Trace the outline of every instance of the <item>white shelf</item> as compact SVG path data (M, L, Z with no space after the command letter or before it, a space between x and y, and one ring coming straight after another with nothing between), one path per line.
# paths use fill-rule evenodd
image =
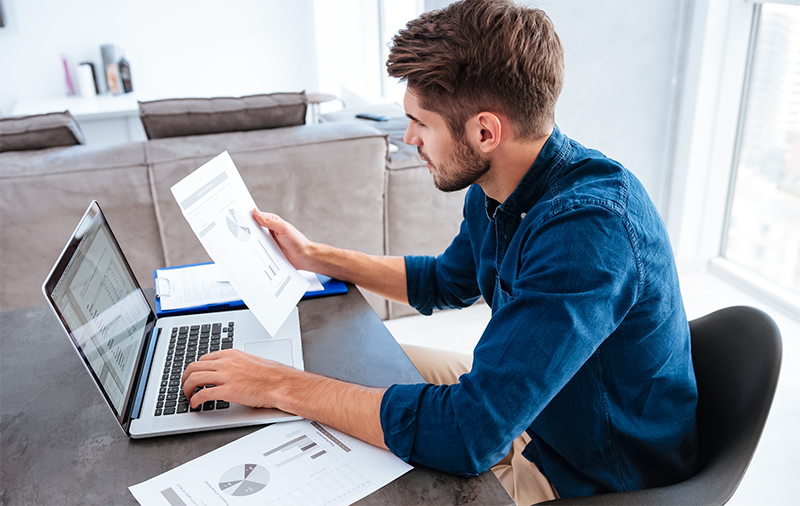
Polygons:
M12 112L12 116L18 116L42 114L67 110L77 119L123 118L133 115L138 116L138 102L135 93L120 95L106 95L91 97L64 97L26 98L18 100Z
M18 100L12 111L12 116L24 116L69 111L83 130L87 144L112 144L146 140L146 136L139 117L138 101L139 97L134 93L118 95L106 95L87 97L61 97L27 98Z

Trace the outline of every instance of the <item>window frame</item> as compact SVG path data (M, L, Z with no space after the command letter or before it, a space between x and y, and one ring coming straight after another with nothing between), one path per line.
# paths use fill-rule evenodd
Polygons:
M731 162L730 177L726 199L725 214L722 226L719 251L719 257L724 259L727 246L734 196L744 134L747 109L749 104L750 88L760 24L763 1L750 1L754 6L748 44L737 122L735 137Z
M724 258L732 197L735 185L750 74L752 67L761 6L766 0L738 0L719 2L703 0L695 3L692 32L689 45L677 140L675 146L675 162L666 219L676 252L679 266L685 271L707 269L734 285L766 300L800 320L800 296L745 267ZM800 0L782 0L778 3L800 5Z

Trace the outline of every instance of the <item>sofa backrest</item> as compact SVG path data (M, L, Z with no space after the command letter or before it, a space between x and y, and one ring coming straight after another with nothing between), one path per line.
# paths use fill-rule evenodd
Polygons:
M208 261L208 257L181 214L169 188L190 172L227 149L261 210L278 213L314 240L375 254L384 254L384 199L387 144L386 135L369 126L350 123L332 123L263 130L169 138L112 146L77 146L36 151L0 153L0 311L42 304L41 284L90 201L99 201L141 285L152 286L152 270L163 266ZM385 302L370 295L370 301L382 317L386 315Z
M147 280L148 271L163 261L157 224L144 156L144 142L110 146L93 146L83 145L34 151L16 151L0 153L0 285L0 310L44 304L41 285L92 199L98 200L139 281Z
M172 185L223 151L228 151L256 203L262 210L277 213L295 225L311 239L376 254L383 254L382 196L387 139L374 129L351 124L319 124L268 130L151 140L147 144L148 163L153 172L154 193L160 214L167 265L208 261L208 257L183 216L170 191Z
M152 170L154 193L159 214L166 265L177 265L209 261L207 255L184 218L170 191L172 185L223 151L228 151L256 203L262 211L274 212L294 225L312 240L373 254L384 254L384 210L383 206L387 145L386 135L370 126L351 123L323 123L277 129L151 140L147 142L148 163ZM364 294L381 317L386 317L388 313L386 301L373 294Z

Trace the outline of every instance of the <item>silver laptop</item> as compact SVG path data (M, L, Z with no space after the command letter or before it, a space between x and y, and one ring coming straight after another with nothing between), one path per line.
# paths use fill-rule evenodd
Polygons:
M220 401L209 401L194 411L182 393L180 382L184 367L202 355L221 349L236 348L303 370L303 365L298 313L296 307L275 336L270 336L248 309L157 318L135 278L97 202L93 200L43 285L43 292L82 361L126 435L137 438L300 419L277 409L261 409Z

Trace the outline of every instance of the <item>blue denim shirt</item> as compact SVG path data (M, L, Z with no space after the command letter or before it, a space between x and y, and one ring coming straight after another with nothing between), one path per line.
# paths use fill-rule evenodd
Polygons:
M381 402L381 421L387 447L402 459L458 474L473 475L489 469L508 453L513 440L526 431L533 439L522 454L537 465L562 497L641 489L678 482L695 474L697 461L695 415L697 392L691 356L689 328L682 301L674 259L665 226L640 182L620 164L567 138L557 127L512 195L502 205L486 196L477 184L468 189L460 232L445 252L437 257L406 256L408 301L424 315L436 308L466 307L482 296L492 308L492 318L475 349L473 368L455 385L394 385L387 390Z

